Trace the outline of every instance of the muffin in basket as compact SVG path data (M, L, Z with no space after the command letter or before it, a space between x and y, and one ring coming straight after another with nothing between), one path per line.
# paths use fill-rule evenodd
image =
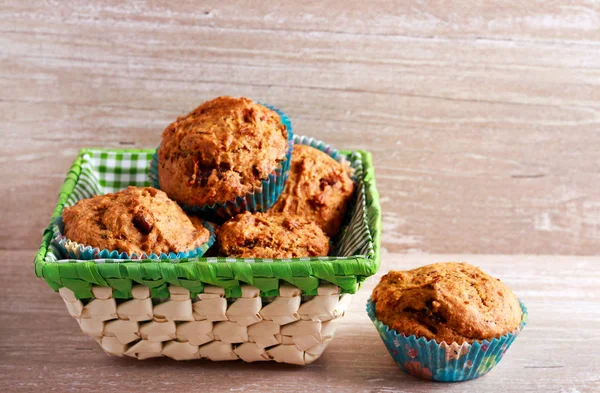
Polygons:
M321 256L326 256L329 251L329 239L316 224L301 217L283 213L252 213L246 212L231 219L218 228L217 233L219 249L220 253L225 256L248 258L287 258Z
M289 161L293 145L290 122L284 115L248 99L222 96L204 103L187 115L179 118L165 129L158 152L157 162L158 182L160 187L173 199L188 209L203 213L218 212L224 216L247 210L254 211L264 211L271 207L282 191L289 166Z
M367 311L378 329L390 353L398 365L407 373L426 379L441 381L458 381L476 378L486 373L497 364L526 322L527 313L525 308L507 286L473 266L465 263L438 263L407 271L392 271L383 277L373 292Z
M289 176L284 191L271 210L277 212L284 212L301 216L319 225L328 236L333 237L338 233L348 206L354 191L354 184L349 175L349 168L318 149L307 145L297 144L294 149Z
M162 191L149 187L129 187L113 194L99 195L81 200L72 207L66 207L55 226L57 244L71 257L84 259L111 258L126 259L168 257L193 257L202 255L214 240L213 230L210 224L203 221L196 217L186 215L184 211Z

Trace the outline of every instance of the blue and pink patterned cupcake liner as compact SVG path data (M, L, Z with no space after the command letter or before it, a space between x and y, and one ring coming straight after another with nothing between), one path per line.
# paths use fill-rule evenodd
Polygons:
M186 211L192 212L213 219L226 218L231 217L246 211L253 212L265 212L270 209L277 200L283 191L288 177L294 144L294 136L291 121L286 114L274 107L267 105L261 104L276 112L280 116L282 124L286 126L288 137L288 149L284 161L280 163L279 167L266 179L261 181L261 186L256 190L245 195L236 197L233 201L219 202L212 205L197 206L181 205ZM158 166L158 148L154 155L149 168L148 175L151 186L160 190L160 184Z
M99 248L81 244L68 239L63 235L64 227L62 216L59 216L54 222L52 227L54 244L63 256L73 259L82 260L109 259L134 260L151 259L169 259L198 258L202 257L205 253L214 243L216 238L214 225L209 222L202 219L202 224L209 232L209 240L205 243L193 249L176 253L172 252L168 254L162 253L158 255L154 253L148 254L144 253L140 255L135 253L130 254L116 250L100 249Z
M465 381L477 378L489 372L502 358L519 333L527 323L528 314L525 306L521 301L522 317L520 325L515 331L491 340L476 341L471 344L467 343L460 345L456 343L448 344L444 342L438 343L434 340L428 340L423 337L418 338L414 335L406 336L390 328L376 318L375 304L370 299L367 303L367 312L378 331L385 345L396 364L406 373L422 379L445 382L454 382Z

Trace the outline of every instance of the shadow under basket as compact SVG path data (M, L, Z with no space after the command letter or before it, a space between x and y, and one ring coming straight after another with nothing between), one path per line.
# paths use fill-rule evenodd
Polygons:
M142 359L165 356L176 360L205 359L215 360L274 361L302 365L309 364L319 357L333 337L336 327L351 299L366 277L375 274L379 266L381 227L381 214L370 153L360 151L335 151L331 147L311 138L295 136L295 144L307 144L325 151L337 160L350 162L357 188L340 234L334 241L334 254L324 257L277 259L207 257L199 258L127 260L119 259L74 260L63 254L53 243L52 224L45 230L42 243L35 257L35 270L63 299L70 315L76 319L84 333L94 338L108 354ZM63 208L93 195L118 191L130 185L149 186L148 167L155 150L107 149L82 149L60 190L58 204L49 223L62 214Z

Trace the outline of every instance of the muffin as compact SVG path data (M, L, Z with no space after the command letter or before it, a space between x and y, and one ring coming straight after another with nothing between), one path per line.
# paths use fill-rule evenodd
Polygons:
M377 318L391 328L408 335L413 335L442 342L453 343L473 342L475 340L489 340L515 330L520 324L522 312L518 299L506 285L499 280L484 273L478 268L466 263L438 263L407 271L391 271L383 277L373 292L372 299L376 306Z
M223 96L204 103L187 115L179 118L165 129L158 152L158 179L160 187L174 200L187 207L201 207L234 201L238 197L242 197L260 190L264 182L277 173L288 157L290 145L287 138L291 135L278 113L262 105L257 104L246 98L236 98Z
M216 230L220 253L225 256L248 258L286 258L320 256L326 256L329 251L329 239L315 223L298 216L291 215L287 213L252 213L246 212L236 216L225 223Z
M200 219L186 215L184 211L162 191L149 187L130 187L112 194L100 195L81 200L71 207L66 207L62 214L63 236L70 241L101 250L115 250L120 253L142 255L178 253L195 249L209 242L211 235Z
M390 353L398 365L406 372L421 378L443 381L458 381L472 379L485 374L497 364L526 322L526 309L509 288L499 280L466 263L437 263L406 271L391 271L383 277L373 292L367 307L369 315L378 329Z
M354 184L349 175L349 167L342 164L323 152L310 146L297 144L294 149L289 174L284 191L273 207L272 211L298 215L316 223L328 236L333 237L338 233L346 211L354 191Z

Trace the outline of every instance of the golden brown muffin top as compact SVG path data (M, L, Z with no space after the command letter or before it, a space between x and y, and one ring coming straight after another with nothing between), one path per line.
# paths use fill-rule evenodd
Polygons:
M252 213L246 212L236 216L223 224L217 231L217 238L221 254L227 256L249 258L283 258L325 256L329 253L329 239L316 224L298 216L290 215L286 213Z
M499 280L466 263L447 262L429 265L406 271L391 271L383 277L373 292L371 301L375 302L377 318L389 327L408 336L413 335L449 344L496 338L518 329L522 316L522 310L518 300L511 290Z
M64 227L64 236L68 239L89 246L133 254L154 254L188 251L200 246L209 240L210 234L199 219L188 217L175 201L170 200L164 192L150 187L128 187L127 189L111 194L101 195L81 200L71 207L65 207L62 215Z
M318 149L304 145L296 145L293 152L289 176L284 191L272 209L274 211L299 215L317 223L329 237L333 237L338 233L348 205L354 191L354 184L349 175L349 168Z
M246 98L236 98L223 96L206 102L168 126L162 134L162 141L158 151L160 187L173 199L183 204L197 206L229 201L253 191L271 174L275 171L284 159L288 149L288 133L277 113Z

